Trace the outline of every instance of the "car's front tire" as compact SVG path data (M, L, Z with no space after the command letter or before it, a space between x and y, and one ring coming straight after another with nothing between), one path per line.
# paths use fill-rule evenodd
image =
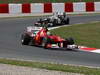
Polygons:
M65 20L65 24L69 24L70 22L70 20L68 16Z
M68 45L73 45L75 43L73 38L71 37L66 39Z

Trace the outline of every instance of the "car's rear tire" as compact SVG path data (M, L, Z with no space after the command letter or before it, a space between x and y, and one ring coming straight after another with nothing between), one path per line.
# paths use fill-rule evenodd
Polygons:
M29 42L30 47L31 46L35 45L34 38L32 37Z
M68 16L65 20L65 24L69 24L70 22L70 20Z
M21 44L24 45L28 45L30 41L30 37L28 35L22 34L21 39Z
M58 22L57 23L57 19L54 19L53 24L53 26L56 26Z

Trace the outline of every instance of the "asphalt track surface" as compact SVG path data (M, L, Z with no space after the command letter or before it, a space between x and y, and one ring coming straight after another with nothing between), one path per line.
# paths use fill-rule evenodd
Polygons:
M38 61L45 62L49 62L65 64L69 64L82 65L87 66L100 67L100 54L86 52L80 51L76 51L60 50L61 49L57 50L55 49L51 50L53 49L46 50L42 48L30 46L22 46L20 42L20 36L23 31L25 28L26 27L30 25L33 25L33 21L34 22L36 21L36 17L35 19L33 18L10 18L8 19L0 19L0 57L5 58L11 58L27 60ZM70 17L71 23L72 24L80 23L84 23L94 21L100 21L100 15L95 15L97 16L76 16L72 17L72 16Z

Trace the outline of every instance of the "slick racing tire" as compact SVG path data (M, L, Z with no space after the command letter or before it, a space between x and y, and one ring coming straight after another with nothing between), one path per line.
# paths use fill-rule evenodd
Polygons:
M24 35L24 33L21 37L21 44L24 45L28 45L30 41L30 37L28 35Z
M70 20L68 16L65 20L65 24L69 24L70 22Z
M30 47L31 46L34 46L35 45L34 38L32 37L29 42Z
M75 43L73 38L71 37L69 38L67 38L66 41L67 41L69 45L73 45Z
M58 24L57 19L54 19L53 24L53 26L56 26Z

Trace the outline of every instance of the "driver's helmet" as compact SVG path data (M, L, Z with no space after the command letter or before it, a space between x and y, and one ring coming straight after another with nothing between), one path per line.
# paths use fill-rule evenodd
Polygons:
M49 32L47 32L47 35L51 35L51 33Z
M48 20L46 19L44 19L44 23L47 24L48 24Z

